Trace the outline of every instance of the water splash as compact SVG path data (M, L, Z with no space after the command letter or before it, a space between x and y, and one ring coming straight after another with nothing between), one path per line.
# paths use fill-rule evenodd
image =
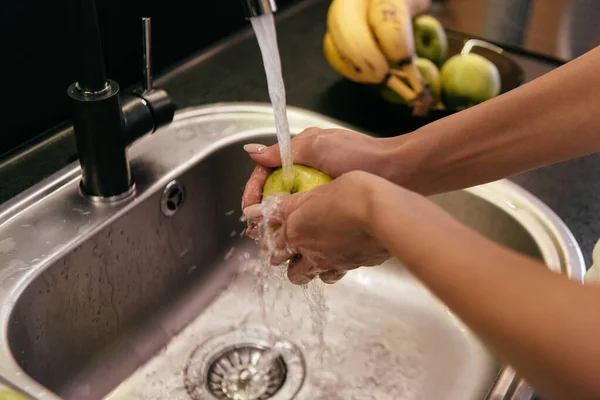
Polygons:
M259 304L260 316L265 327L269 330L270 343L270 349L263 354L260 362L257 366L257 374L261 374L263 369L268 367L275 359L286 352L290 344L282 338L282 334L287 332L278 326L274 326L269 319L268 310L275 310L275 303L282 303L281 295L287 292L291 299L293 286L287 279L288 261L278 266L271 265L271 257L277 253L276 242L277 233L268 222L279 213L282 197L275 195L264 198L261 204L261 212L263 217L258 227L261 247L262 249L258 257L253 259L247 259L241 270L252 273L255 277L255 288ZM311 333L317 338L320 356L318 362L322 362L322 357L326 355L325 330L327 318L327 308L323 282L316 280L302 287L302 292L307 303L312 327ZM295 315L290 315L291 318L299 319L303 316ZM273 304L267 304L266 298L270 298ZM286 249L285 252L291 252L291 249Z

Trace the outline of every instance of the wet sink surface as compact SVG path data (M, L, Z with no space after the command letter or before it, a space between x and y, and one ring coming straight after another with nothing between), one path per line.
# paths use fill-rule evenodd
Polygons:
M517 384L513 370L498 363L461 322L394 259L381 266L355 270L334 286L312 283L306 289L290 285L275 268L256 268L256 244L242 236L239 206L242 189L254 165L241 148L247 142L273 143L272 112L268 106L243 104L206 107L180 112L173 125L134 145L130 151L137 187L136 197L120 204L93 206L78 193L78 167L67 168L0 209L0 299L5 306L0 311L0 327L4 337L0 351L0 376L39 399L159 398L188 399L228 398L221 388L223 376L250 368L279 337L285 344L281 360L276 358L262 397L276 399L326 399L509 399ZM581 279L584 267L579 249L561 221L534 197L509 182L502 181L431 198L455 217L502 244L544 260L550 269ZM307 126L338 127L337 123L314 114L292 108L289 121L295 134ZM319 309L318 295L323 295L328 310Z
M168 397L174 399L189 399L190 389L206 383L201 379L186 383L186 377L195 375L188 370L195 369L199 376L206 376L206 370L194 352L205 351L207 360L219 351L212 337L227 339L229 331L239 334L233 342L240 344L258 341L272 342L269 332L259 328L266 326L272 327L276 337L282 337L298 347L304 360L304 367L299 368L295 365L288 369L287 379L296 380L305 378L296 399L460 399L483 399L500 368L469 331L396 262L392 261L382 266L352 272L338 284L329 287L315 281L304 289L293 286L274 273L265 281L267 288L264 294L266 318L261 315L261 286L256 286L257 276L251 271L242 271L233 283L207 310L168 345L166 349L113 393L110 399L159 399ZM324 294L326 310L320 312L318 298ZM237 251L250 253L254 250L252 245ZM244 254L232 259L244 265Z

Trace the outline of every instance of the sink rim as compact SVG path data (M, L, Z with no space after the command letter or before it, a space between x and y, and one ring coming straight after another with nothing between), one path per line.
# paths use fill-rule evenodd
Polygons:
M18 365L9 347L7 336L11 313L23 290L42 272L63 256L158 191L169 181L200 162L221 147L259 134L264 135L266 130L236 130L229 133L222 133L219 138L195 137L189 140L196 142L187 158L177 162L168 159L169 155L162 154L161 142L176 142L175 146L185 146L169 137L185 122L199 117L211 119L238 115L250 119L274 114L269 103L219 103L178 110L171 125L161 129L154 135L136 143L128 151L134 167L136 161L147 161L154 148L152 163L158 167L153 174L154 179L139 185L137 193L132 198L110 206L93 205L80 197L80 205L85 212L90 212L87 225L82 224L76 234L72 232L61 242L52 248L42 244L37 248L33 239L33 253L38 254L30 263L15 264L16 257L26 251L0 252L0 262L7 261L5 265L0 266L0 278L5 281L0 285L0 329L2 333L2 342L0 346L0 375L27 393L36 393L36 398L53 399L59 398L29 376ZM583 281L585 265L582 253L573 235L564 222L545 204L529 192L507 179L497 181L463 190L495 205L514 218L532 237L539 247L543 257L551 270L568 275L571 279ZM68 194L74 198L78 197L78 186L80 167L76 161L0 206L0 240L12 238L11 233L22 228L19 221L25 218L25 211L34 210L46 201ZM348 125L317 113L296 107L288 107L288 114L293 133L299 133L298 126L356 129ZM508 367L504 367L499 381L507 380L514 381L515 373Z

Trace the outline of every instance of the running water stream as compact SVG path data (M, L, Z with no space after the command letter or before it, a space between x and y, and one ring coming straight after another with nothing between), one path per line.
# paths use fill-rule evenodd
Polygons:
M286 96L273 14L250 18L259 45L265 70L269 94L273 108L277 137L282 161L284 181L286 188L291 189L293 185L294 174L290 141L291 137L287 118L286 103ZM277 198L264 199L262 208L264 217L261 229L261 234L266 245L267 249L262 251L260 265L258 266L261 270L256 272L259 301L264 322L268 326L267 315L267 308L264 301L265 292L269 289L267 285L268 274L278 274L281 279L285 280L285 267L274 268L270 265L269 260L274 251L274 242L273 231L265 221L276 211L279 202ZM323 348L322 354L325 354L324 329L327 309L323 289L323 282L316 281L302 287L310 309L313 334L317 336L320 344ZM267 367L285 348L272 332L272 349L262 356L257 366L258 374L260 374L263 366Z
M292 165L293 164L290 143L291 139L286 109L286 96L276 32L273 14L265 15L251 18L251 23L258 41L261 53L267 80L269 94L274 113L275 125L282 162L284 181L286 188L291 189L294 175Z

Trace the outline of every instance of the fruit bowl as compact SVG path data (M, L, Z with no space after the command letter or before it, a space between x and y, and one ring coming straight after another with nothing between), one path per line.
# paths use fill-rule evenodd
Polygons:
M451 32L447 32L448 42L448 59L453 56L461 53L475 53L491 61L497 68L500 74L501 80L501 93L507 92L521 85L524 80L524 73L521 67L501 48L485 41L477 39L473 39ZM411 108L402 102L394 102L382 97L382 89L380 85L359 85L377 105L381 112L387 114L391 114L398 118L410 118L414 120L418 120L419 125L425 124L457 112L462 110L448 107L442 108L437 108L430 110L427 116L421 117L413 116Z

